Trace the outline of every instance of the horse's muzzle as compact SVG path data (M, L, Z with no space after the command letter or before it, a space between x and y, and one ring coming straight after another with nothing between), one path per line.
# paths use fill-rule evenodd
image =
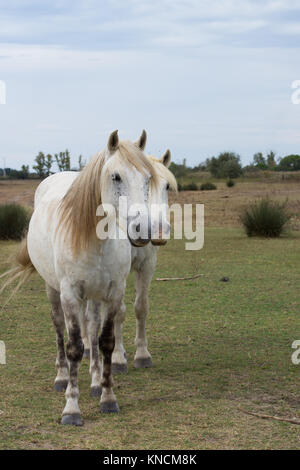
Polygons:
M128 238L132 246L137 247L143 247L147 245L150 241L151 232L151 228L149 224L146 230L143 234L145 236L137 236L140 232L140 223L135 221L131 220L128 226L127 233Z
M161 246L166 245L167 241L168 240L162 239L157 239L155 240L151 240L152 245L157 246Z
M137 247L143 247L147 245L149 243L150 239L142 239L142 238L134 240L135 239L132 239L128 236L130 242L132 246Z

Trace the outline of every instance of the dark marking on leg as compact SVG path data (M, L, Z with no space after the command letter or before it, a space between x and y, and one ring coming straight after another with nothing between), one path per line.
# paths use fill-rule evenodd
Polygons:
M81 337L80 328L77 323L74 322L70 331L69 335L69 339L66 348L67 357L70 362L80 362L83 356L84 351L84 347L83 342Z
M64 392L66 389L68 385L68 380L56 380L53 387L54 391L59 392Z
M112 320L107 320L103 326L101 334L99 340L99 347L102 352L103 356L103 371L102 386L107 388L111 388L113 384L111 374L111 359L112 353L114 349L115 344L114 329L114 324Z

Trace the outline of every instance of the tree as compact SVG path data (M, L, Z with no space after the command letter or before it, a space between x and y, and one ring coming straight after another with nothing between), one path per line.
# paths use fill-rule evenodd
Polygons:
M70 171L71 165L70 158L70 154L67 148L65 152L60 152L59 154L55 154L56 163L57 163L60 172L61 171Z
M267 154L267 163L268 169L273 170L275 169L276 165L275 156L276 156L275 152L271 151Z
M286 156L280 160L279 164L278 165L278 169L282 171L295 171L300 170L300 155L295 154L291 154L291 155Z
M39 152L35 159L36 165L33 166L33 168L37 173L41 179L45 177L46 173L45 166L45 156L43 152Z
M21 170L21 174L22 174L21 178L23 179L27 179L29 176L29 165L22 165Z
M173 173L176 178L185 176L187 173L188 172L188 168L182 164L176 164L175 162L171 162L170 167L169 165L169 170Z
M51 169L53 162L53 156L51 154L47 154L47 155L45 159L45 172L48 177L51 173Z
M261 152L257 152L259 153L255 153L253 157L253 164L256 168L263 169L267 169L268 167L268 166L267 162L265 158Z
M86 163L85 159L84 161L82 155L79 155L78 160L78 164L79 170L82 170L84 167Z
M239 177L242 173L242 169L240 161L240 156L232 152L221 152L217 158L213 157L207 161L207 166L212 175L217 178L235 178Z

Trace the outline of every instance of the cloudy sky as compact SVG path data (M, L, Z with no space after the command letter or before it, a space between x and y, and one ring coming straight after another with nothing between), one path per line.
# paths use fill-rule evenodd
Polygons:
M147 151L158 155L170 147L174 161L181 162L184 157L192 166L223 150L233 150L241 154L243 164L249 162L255 152L273 149L281 156L294 152L300 153L300 105L291 104L292 82L300 78L300 0L71 0L0 0L0 80L6 81L6 105L0 105L0 167L5 157L7 166L19 168L22 163L32 164L37 151L53 153L70 148L74 166L80 153L88 157L105 146L109 132L117 128L121 138L135 140L144 128L148 131Z

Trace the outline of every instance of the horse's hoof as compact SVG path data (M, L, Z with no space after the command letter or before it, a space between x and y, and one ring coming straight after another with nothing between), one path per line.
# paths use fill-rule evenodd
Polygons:
M137 368L149 368L153 366L152 360L151 357L146 357L148 358L143 358L135 359L134 362L134 367Z
M119 407L117 403L118 402L103 402L101 403L100 404L100 409L101 413L119 413L120 411Z
M127 374L128 372L127 364L126 363L122 364L118 363L113 363L112 366L112 374L116 375L117 374Z
M61 420L61 424L64 425L68 425L81 426L83 425L83 421L80 414L78 413L74 413L76 414L71 414L63 415Z
M90 393L91 397L101 397L102 391L101 387L99 386L92 386L90 390Z
M89 359L90 357L90 349L84 349L83 358L85 359Z
M54 391L59 392L64 392L66 389L68 385L68 380L59 380L55 382L53 387Z

